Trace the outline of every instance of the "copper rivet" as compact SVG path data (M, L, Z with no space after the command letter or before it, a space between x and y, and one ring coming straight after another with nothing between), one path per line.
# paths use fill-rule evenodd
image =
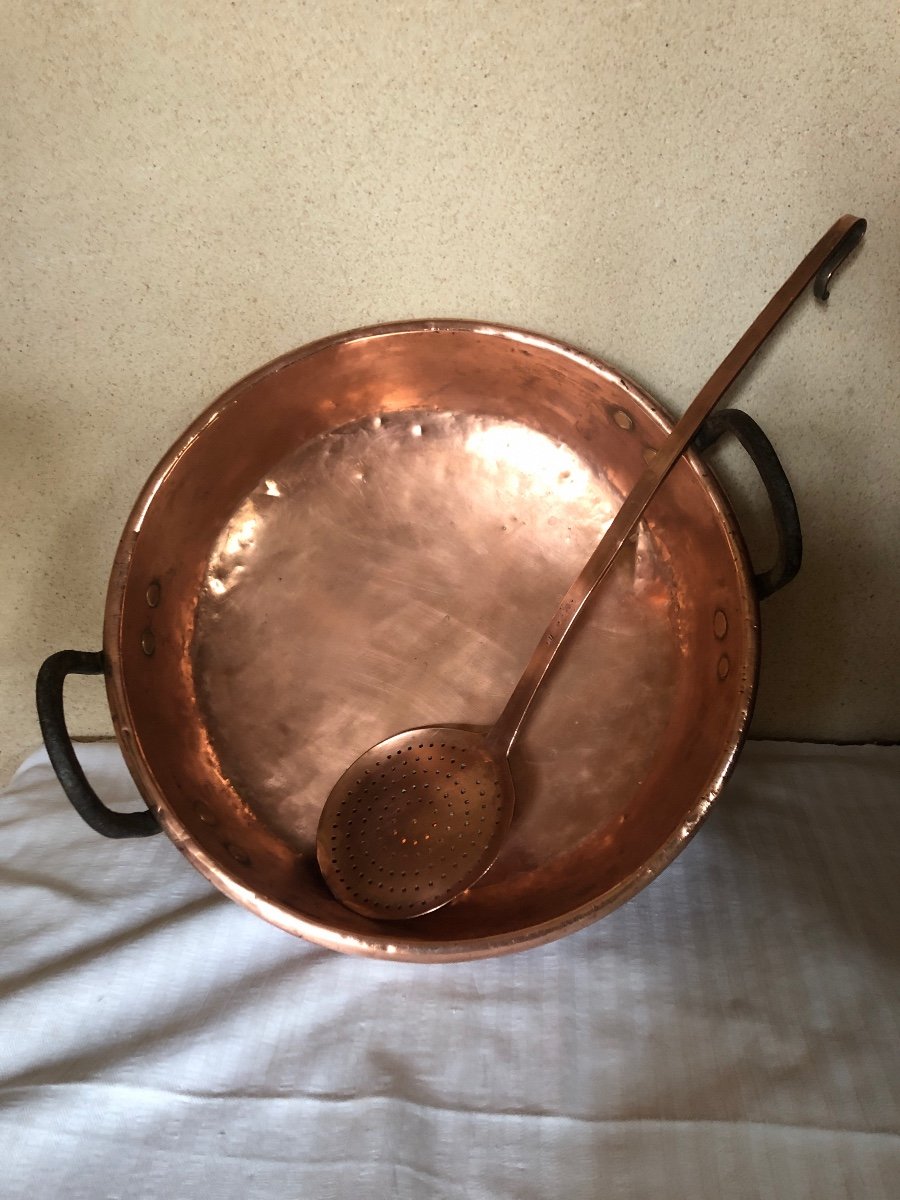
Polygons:
M233 843L226 843L225 848L234 860L243 865L250 865L251 858L243 848Z
M618 409L613 412L613 419L618 426L624 430L631 431L634 427L634 422L630 415L623 410Z
M149 628L143 632L141 639L141 647L146 656L152 656L155 651L155 638L153 633Z
M717 671L719 679L725 679L729 673L730 665L729 659L727 655L722 655L718 662Z
M201 821L209 825L215 825L217 820L205 804L197 802L194 807Z
M650 464L655 459L657 451L651 447L644 447L643 456L645 463Z
M724 639L728 629L728 622L725 612L720 609L715 611L713 626L716 638L720 639Z
M147 587L146 594L146 602L148 606L154 608L159 605L161 591L159 581L154 581Z

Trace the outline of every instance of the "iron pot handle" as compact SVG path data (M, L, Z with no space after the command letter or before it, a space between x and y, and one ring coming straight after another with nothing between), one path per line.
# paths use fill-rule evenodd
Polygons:
M91 788L78 761L65 721L63 695L64 679L70 674L101 675L105 672L103 652L64 650L53 654L44 661L38 673L36 684L36 704L41 731L50 762L67 797L77 812L90 827L103 836L118 839L150 836L161 831L160 827L150 810L120 813L107 807Z
M798 511L790 483L770 441L758 424L749 414L737 409L724 409L709 415L694 440L694 447L702 453L727 433L736 437L751 459L758 471L772 507L778 545L774 564L766 571L755 573L754 580L759 598L764 599L789 583L799 571L802 560L802 536Z

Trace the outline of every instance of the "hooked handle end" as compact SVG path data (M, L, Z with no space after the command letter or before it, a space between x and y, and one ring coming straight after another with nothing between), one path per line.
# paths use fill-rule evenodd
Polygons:
M832 278L843 262L862 240L867 228L867 221L862 218L854 218L848 215L844 220L852 222L815 277L813 290L816 298L823 303L829 301L830 287Z

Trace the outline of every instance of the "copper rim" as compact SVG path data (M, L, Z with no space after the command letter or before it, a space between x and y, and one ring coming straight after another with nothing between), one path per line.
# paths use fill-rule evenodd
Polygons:
M700 783L684 798L667 837L647 815L646 853L601 893L541 917L544 890L519 927L491 930L486 895L467 897L444 926L413 928L348 922L338 913L322 920L323 902L307 878L310 907L299 883L292 902L267 887L266 854L294 879L304 856L295 845L281 843L251 793L242 794L229 777L231 810L213 814L213 825L244 822L259 838L259 858L209 834L195 797L175 793L164 750L174 735L167 723L167 689L148 682L147 665L169 663L182 681L195 670L192 656L200 595L185 592L171 646L166 622L166 579L160 584L148 527L159 544L156 516L164 502L174 512L176 490L187 487L189 460L227 417L258 393L290 414L292 404L302 406L311 427L298 440L298 451L330 429L347 427L350 411L325 412L321 379L308 397L285 397L289 374L314 358L342 364L344 386L350 378L347 362L358 356L363 367L377 363L382 352L406 344L425 360L424 370L435 372L434 339L455 339L462 370L477 372L479 358L495 359L488 371L512 370L511 380L530 381L535 395L505 396L491 419L532 419L531 402L540 407L543 421L556 401L548 398L553 374L561 393L572 387L592 400L584 428L570 436L577 456L597 455L590 447L591 421L603 421L602 438L619 438L629 458L621 468L627 475L642 447L628 442L629 434L660 438L672 428L670 418L640 387L617 370L565 344L524 330L469 321L435 320L374 326L325 338L279 358L237 383L206 409L163 458L138 497L115 556L106 603L104 634L108 695L117 735L137 786L169 837L197 869L229 897L284 930L340 951L412 961L453 961L506 953L553 940L604 916L648 884L689 842L729 775L746 732L756 687L759 655L758 607L743 541L728 503L710 471L695 453L676 469L678 498L673 504L696 504L698 525L718 556L714 573L699 565L698 589L719 587L712 574L732 572L719 591L729 599L711 607L710 621L727 607L730 658L717 646L715 629L702 653L711 665L727 661L726 676L710 677L709 719L719 725L705 750ZM562 399L556 427L548 418L546 434L568 445L560 429L578 430L578 402ZM685 583L689 570L683 562L670 568L680 574L678 603L692 610L709 604ZM646 533L656 559L686 551L661 543L668 517ZM222 750L204 727L194 739L205 746L221 780L227 776L218 757ZM163 602L141 615L137 598L162 585ZM701 652L689 642L671 653L686 663ZM356 419L374 416L381 408L362 397ZM248 490L239 478L229 506L232 513ZM205 578L212 549L209 540L196 571ZM411 406L401 398L391 413L407 413ZM216 519L221 531L230 515L223 510ZM514 892L518 884L510 873L505 882ZM585 843L593 838L591 830L579 829ZM154 640L154 651L147 653L146 634ZM427 412L444 411L435 400ZM185 752L183 744L172 752L176 759ZM466 923L466 903L475 915ZM585 879L593 860L584 860ZM721 701L728 714L716 716Z

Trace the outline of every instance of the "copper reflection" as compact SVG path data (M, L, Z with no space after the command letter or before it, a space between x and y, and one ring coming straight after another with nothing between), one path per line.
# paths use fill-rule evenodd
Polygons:
M315 827L329 789L349 763L388 731L422 723L488 724L495 718L555 605L671 425L658 406L615 370L550 339L501 327L438 321L385 326L330 338L289 355L238 384L206 412L160 465L141 496L117 557L109 594L105 635L111 705L136 782L177 846L225 893L282 928L340 950L418 960L473 958L536 945L598 918L641 888L678 853L718 793L746 730L758 663L757 610L742 544L722 494L701 461L691 454L677 465L558 658L552 688L539 698L511 762L518 801L515 819L492 871L457 902L410 923L370 921L333 900L315 865ZM141 646L147 629L155 639L152 657Z

